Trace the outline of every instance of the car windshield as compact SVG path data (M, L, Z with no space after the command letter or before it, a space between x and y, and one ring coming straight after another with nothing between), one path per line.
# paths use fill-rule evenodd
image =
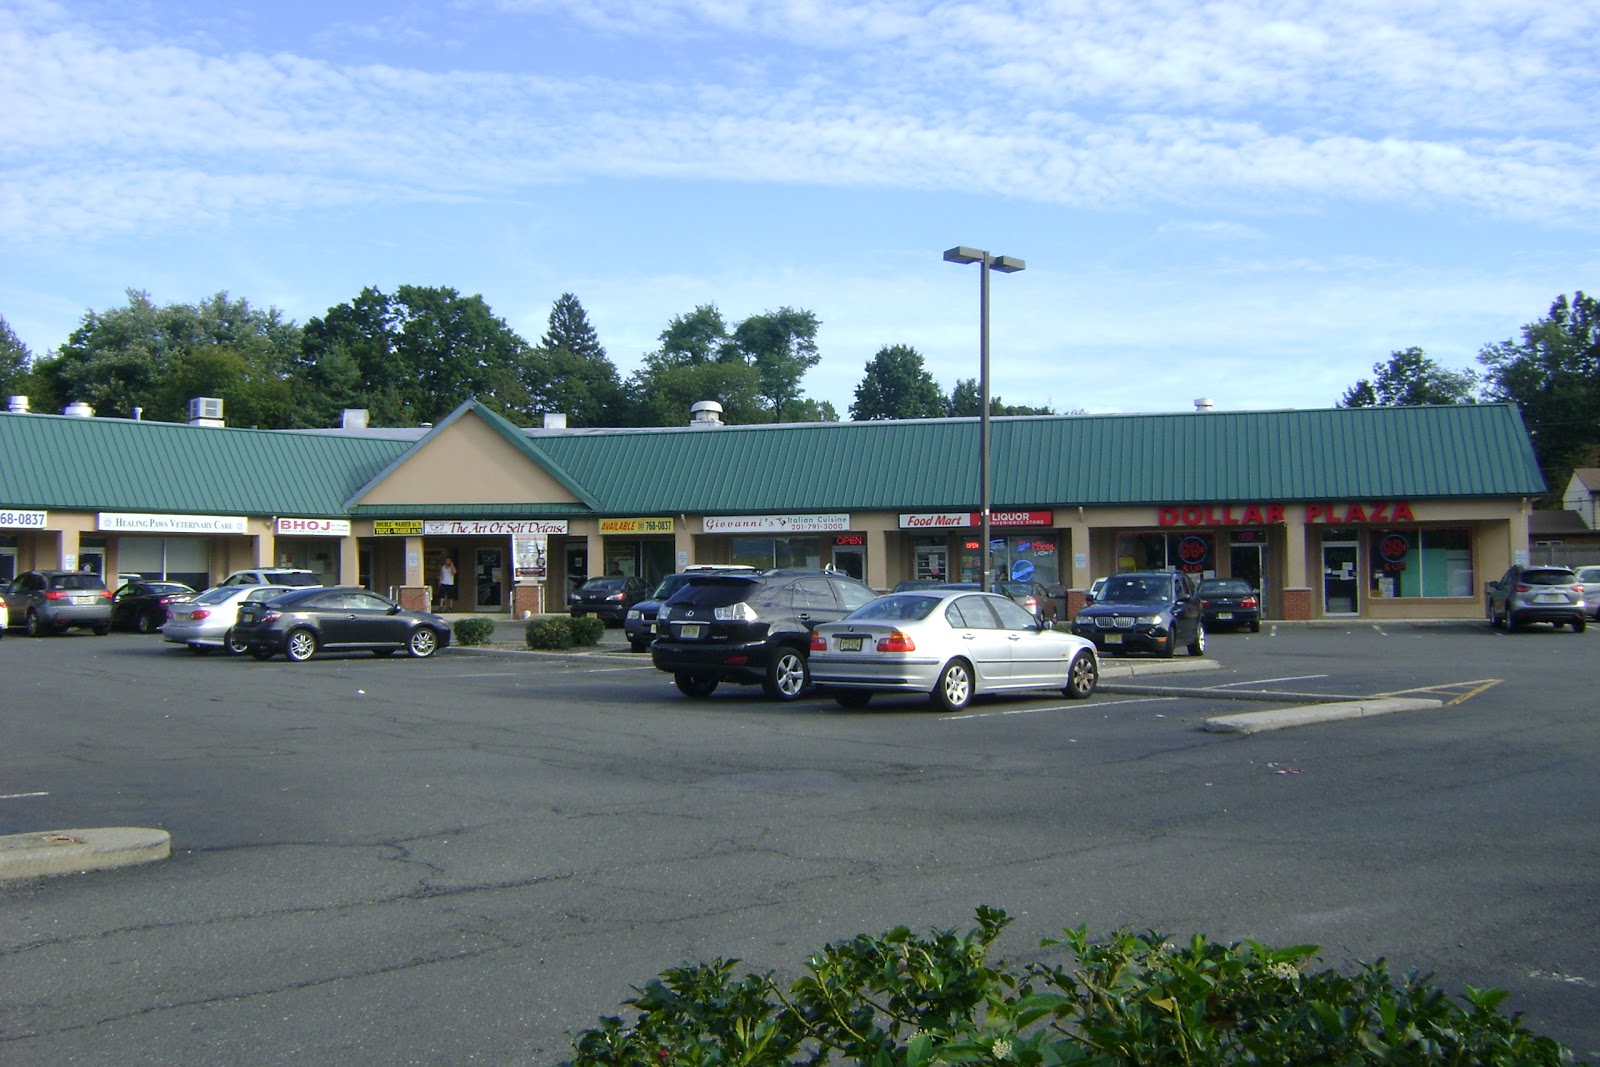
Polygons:
M1521 579L1523 583L1530 585L1556 586L1573 584L1576 580L1572 572L1564 570L1531 570L1523 572Z
M915 621L927 618L942 600L940 596L906 594L892 594L876 599L849 613L845 618L854 621L884 620Z
M147 588L152 592L158 594L167 594L192 592L191 588L181 583L169 582L150 582Z
M273 584L296 587L312 587L320 584L317 576L313 573L288 571L289 572L263 572L263 578L267 584Z
M1253 589L1245 580L1212 580L1202 582L1199 588L1201 594L1225 595L1230 594L1243 595L1252 593Z
M1164 599L1170 596L1171 582L1164 578L1146 578L1118 576L1109 579L1100 599L1114 601L1148 601Z
M193 599L193 603L204 605L223 603L237 596L241 596L246 587L234 586L218 586L204 591Z
M689 579L683 575L671 575L661 581L652 593L652 598L658 600L664 600L669 597Z
M1580 582L1587 583L1595 583L1600 582L1600 567L1585 567L1577 571L1577 577Z
M749 598L759 587L759 583L749 578L725 577L699 577L692 579L671 596L669 603L676 605L686 604L704 607L721 607L736 604Z
M596 578L588 581L580 588L584 591L599 592L617 591L624 588L627 578Z

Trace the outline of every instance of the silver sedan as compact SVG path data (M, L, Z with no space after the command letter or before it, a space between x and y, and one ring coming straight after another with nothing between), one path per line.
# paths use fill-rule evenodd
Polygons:
M809 659L811 678L845 707L865 707L875 692L928 694L935 705L947 711L963 709L975 695L1018 689L1050 688L1076 700L1090 696L1097 688L1100 665L1092 642L1048 627L1007 597L985 592L929 590L885 595L852 612L841 621L818 626L813 633Z
M231 654L240 654L245 650L243 645L232 640L232 631L237 619L239 605L247 601L265 601L290 590L289 585L220 585L206 590L187 602L172 605L162 631L165 641L185 645L197 653L203 654L218 647Z

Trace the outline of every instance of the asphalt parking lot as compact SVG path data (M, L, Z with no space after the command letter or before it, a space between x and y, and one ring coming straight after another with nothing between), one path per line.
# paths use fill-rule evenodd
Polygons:
M1600 1054L1595 765L1600 754L1589 674L1600 632L1503 634L1470 624L1352 624L1212 635L1208 670L1110 681L1093 701L1004 697L947 717L909 700L846 712L822 696L780 706L736 686L690 702L642 657L618 651L572 656L453 649L430 661L349 656L297 664L195 656L139 634L0 641L0 834L85 826L155 826L172 833L170 860L119 870L0 884L0 1062L561 1063L570 1033L618 1011L631 988L685 958L739 957L749 969L794 974L809 951L830 940L899 925L964 928L980 903L1004 908L1016 918L1003 949L1010 960L1040 957L1039 939L1078 924L1319 945L1329 965L1387 956L1394 968L1436 972L1443 987L1503 985L1530 1025L1592 1058ZM1199 729L1213 715L1309 700L1413 693L1439 699L1434 709L1241 737Z

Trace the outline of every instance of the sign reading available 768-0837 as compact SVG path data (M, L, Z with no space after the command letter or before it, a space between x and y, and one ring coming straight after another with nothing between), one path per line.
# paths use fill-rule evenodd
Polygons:
M47 524L48 512L43 510L0 510L0 528L44 528Z

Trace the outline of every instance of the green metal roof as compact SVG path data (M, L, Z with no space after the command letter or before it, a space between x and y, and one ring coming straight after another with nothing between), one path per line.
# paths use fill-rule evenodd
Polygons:
M368 437L291 433L127 420L0 413L0 507L301 517L327 517L345 514L343 503L350 493L412 446L412 442Z
M978 507L978 419L621 430L520 430L475 401L468 401L430 433L474 412L577 496L581 503L348 505L362 489L402 464L425 441L361 434L241 430L134 421L0 413L0 507L256 515L503 518L557 516L970 509ZM1514 405L1492 404L1429 407L1002 418L992 420L992 503L997 508L1229 502L1522 497L1546 492L1526 429Z
M1514 404L1424 407L997 418L991 422L991 500L995 507L1059 505L1105 506L1197 502L1513 497L1543 494L1545 487L1525 428ZM615 431L527 431L613 515L665 512L738 513L817 510L977 508L979 419Z

